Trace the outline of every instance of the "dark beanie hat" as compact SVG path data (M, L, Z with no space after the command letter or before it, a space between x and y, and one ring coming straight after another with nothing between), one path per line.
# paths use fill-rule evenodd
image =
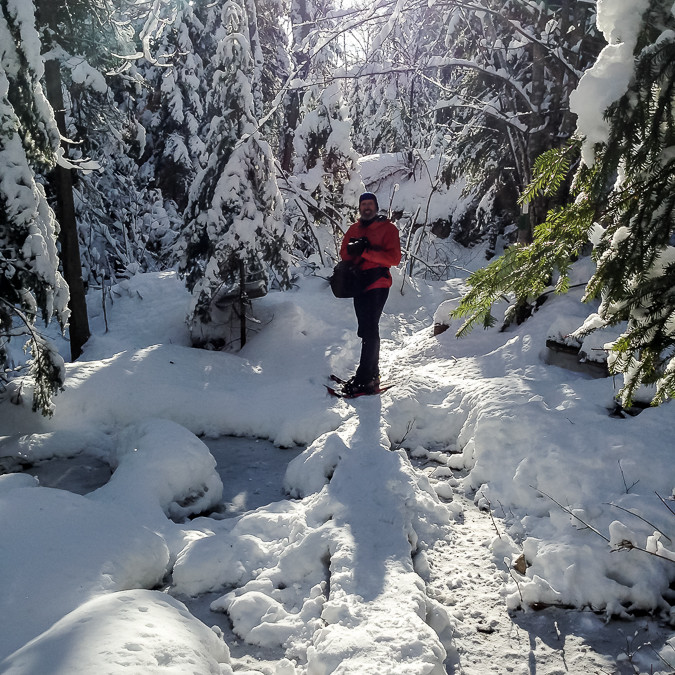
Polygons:
M366 192L362 194L361 194L359 198L359 205L362 201L367 200L372 200L376 203L376 208L379 209L379 206L377 198L375 194L371 192Z

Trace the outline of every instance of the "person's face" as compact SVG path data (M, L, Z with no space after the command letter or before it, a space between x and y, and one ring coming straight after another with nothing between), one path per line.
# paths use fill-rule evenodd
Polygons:
M365 199L359 203L359 212L361 217L367 220L372 218L376 215L377 211L376 204L374 200L370 199Z

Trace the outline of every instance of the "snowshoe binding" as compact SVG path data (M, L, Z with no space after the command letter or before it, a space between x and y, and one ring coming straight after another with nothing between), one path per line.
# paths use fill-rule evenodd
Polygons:
M377 395L383 393L392 387L392 384L381 385L379 375L368 382L359 382L353 377L348 380L344 380L335 375L331 375L330 379L339 386L333 387L326 385L328 392L332 395L341 398L357 398L363 396Z

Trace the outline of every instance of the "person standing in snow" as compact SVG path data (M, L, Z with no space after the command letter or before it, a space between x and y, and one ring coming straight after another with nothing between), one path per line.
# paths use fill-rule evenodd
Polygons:
M359 198L359 220L349 227L342 242L340 253L342 259L349 262L368 278L368 284L363 291L354 297L354 307L358 325L357 335L362 339L360 360L356 373L343 387L343 392L348 395L375 393L379 387L379 356L380 348L379 321L392 284L392 279L389 268L400 264L401 254L399 234L395 225L385 217L378 215L379 206L375 194L366 191Z

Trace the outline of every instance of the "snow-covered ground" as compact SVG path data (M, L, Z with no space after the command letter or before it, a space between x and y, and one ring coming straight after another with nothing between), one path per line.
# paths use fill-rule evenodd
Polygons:
M350 302L333 299L324 279L300 276L294 290L255 301L258 332L239 354L190 349L184 319L189 298L174 273L139 275L115 287L105 326L100 297L90 297L93 335L79 361L68 365L68 379L51 420L30 413L30 389L8 391L0 406L0 541L0 672L16 674L163 673L365 674L671 672L675 669L675 591L672 436L675 414L672 403L625 418L609 416L618 383L546 364L545 338L563 324L579 324L588 312L575 295L550 299L528 322L504 332L480 330L459 342L450 330L435 337L430 326L459 299L463 281L411 282L398 271L382 323L384 379L397 385L381 397L344 401L326 395L327 374L349 375L360 349ZM67 488L44 487L28 471ZM89 474L68 481L68 469ZM589 271L580 263L577 281Z

